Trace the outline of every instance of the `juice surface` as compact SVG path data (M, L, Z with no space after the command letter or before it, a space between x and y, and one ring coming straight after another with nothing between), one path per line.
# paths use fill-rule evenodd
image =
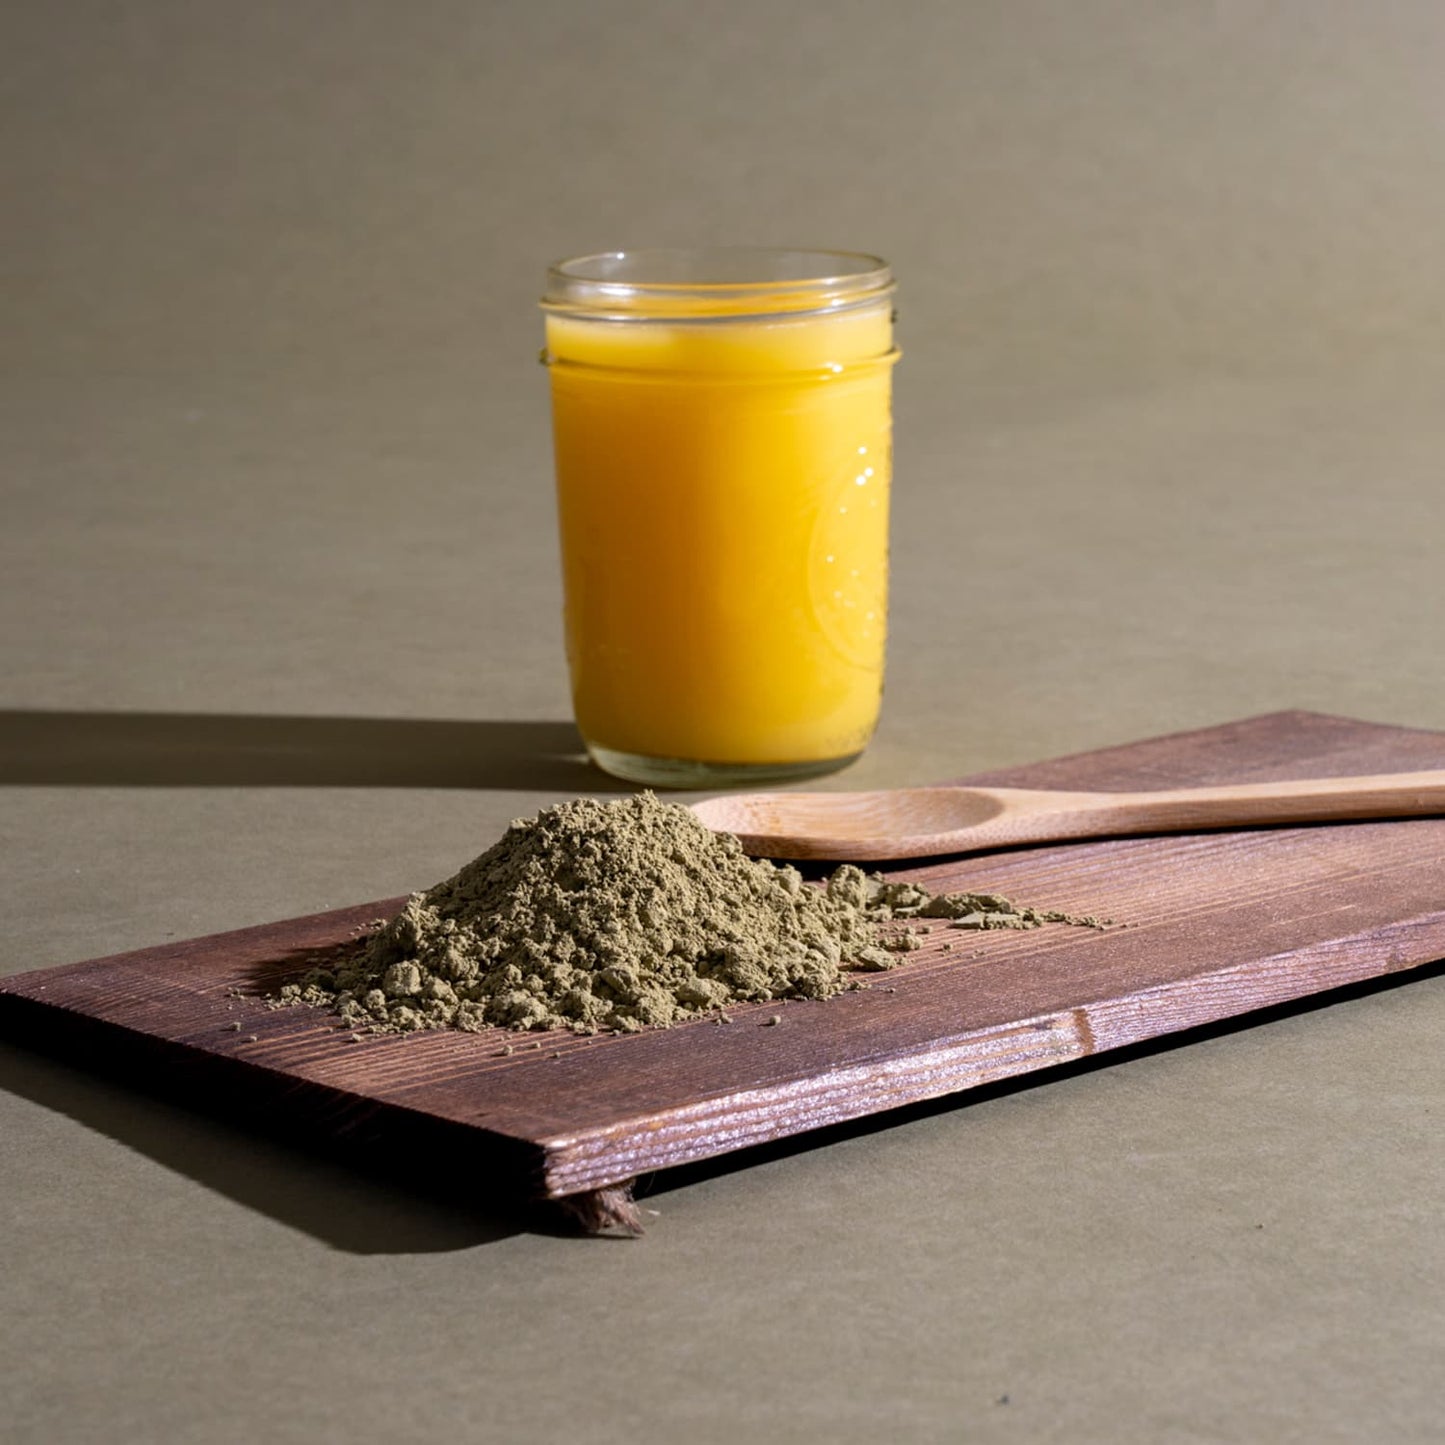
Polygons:
M588 744L635 755L747 765L837 759L860 752L875 728L881 692L886 628L888 495L891 457L891 312L887 303L831 315L680 319L619 323L554 315L547 316L569 659L577 723Z

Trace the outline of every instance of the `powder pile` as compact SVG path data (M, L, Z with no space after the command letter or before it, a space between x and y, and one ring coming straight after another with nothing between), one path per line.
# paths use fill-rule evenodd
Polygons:
M514 823L497 843L452 877L411 898L398 915L360 943L351 957L283 988L279 1000L331 1006L350 1027L390 1033L447 1026L472 1031L496 1025L521 1030L566 1029L580 1033L668 1026L739 1002L826 998L859 985L854 972L886 969L922 941L915 932L885 926L890 919L945 919L965 928L1032 927L1048 922L1093 924L1098 920L1021 908L987 893L934 895L915 884L872 879L850 864L838 868L821 888L805 883L796 869L746 857L735 836L710 831L688 809L645 794L619 801L572 800Z

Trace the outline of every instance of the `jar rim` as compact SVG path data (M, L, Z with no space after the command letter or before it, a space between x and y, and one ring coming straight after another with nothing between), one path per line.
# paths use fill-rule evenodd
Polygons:
M857 252L738 246L701 248L655 248L595 253L558 262L549 268L541 306L549 311L624 319L646 319L665 316L715 317L832 311L876 301L890 294L895 285L890 265L875 256Z

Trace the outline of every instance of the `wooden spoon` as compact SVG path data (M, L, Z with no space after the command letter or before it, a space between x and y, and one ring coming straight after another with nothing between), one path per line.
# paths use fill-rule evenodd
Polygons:
M1274 824L1445 814L1445 769L1412 773L1345 777L1137 792L1062 792L986 786L935 786L853 793L760 793L716 797L691 805L708 828L735 833L748 853L770 857L875 860L966 852L1005 846L1086 838Z

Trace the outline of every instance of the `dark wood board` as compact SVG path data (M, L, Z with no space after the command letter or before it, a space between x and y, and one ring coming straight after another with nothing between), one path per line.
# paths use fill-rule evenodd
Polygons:
M1104 932L1058 925L1030 932L937 932L894 973L870 976L871 988L824 1001L738 1007L727 1024L703 1020L665 1031L602 1037L439 1032L354 1039L327 1014L307 1008L269 1009L260 997L400 904L397 899L0 979L0 1030L79 1059L146 1073L185 1102L224 1104L295 1133L465 1144L481 1182L553 1198L589 1196L650 1172L957 1091L1445 958L1445 818L1098 841L901 865L887 870L939 889L988 889L1035 906L1106 915L1117 923ZM975 781L1095 789L1126 789L1445 767L1445 735L1293 711L971 778Z

